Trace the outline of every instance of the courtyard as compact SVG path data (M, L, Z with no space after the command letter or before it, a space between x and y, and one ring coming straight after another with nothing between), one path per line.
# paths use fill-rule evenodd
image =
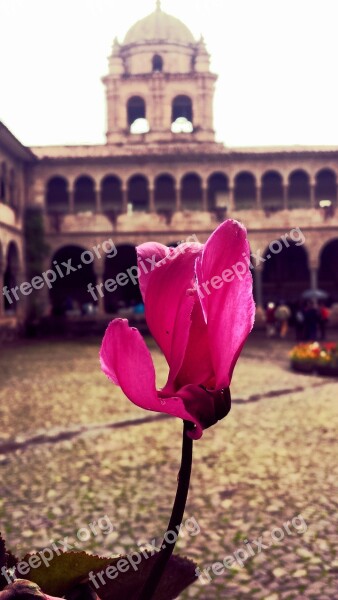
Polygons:
M192 479L185 516L176 551L191 558L198 564L202 577L180 597L198 599L331 600L337 597L338 572L337 493L338 471L336 441L338 426L337 381L332 379L290 372L288 356L292 341L267 340L255 333L249 339L235 370L232 386L233 407L228 417L210 429L195 443ZM74 547L103 555L130 553L145 544L160 544L172 506L180 457L181 424L179 420L143 411L132 404L100 371L98 360L100 338L77 340L22 341L2 349L0 361L0 528L10 549L21 558L29 551L42 549L66 537ZM165 384L166 364L161 354L149 339L156 366L159 386ZM211 567L216 563L223 563L223 573L216 575ZM90 528L92 522L101 523L102 527Z

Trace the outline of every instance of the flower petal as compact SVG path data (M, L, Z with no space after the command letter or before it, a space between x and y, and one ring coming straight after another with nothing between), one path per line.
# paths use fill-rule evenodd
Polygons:
M203 428L196 414L186 409L183 399L177 395L173 397L166 397L162 394L157 392L155 386L155 371L151 355L139 331L129 326L128 321L124 319L116 319L110 323L104 335L100 355L101 366L104 373L118 385L119 385L125 394L133 403L142 408L153 411L166 413L194 423L196 428L190 434L195 439L201 437Z
M198 292L207 326L210 350L216 378L215 389L224 388L229 386L235 364L245 341L253 326L255 310L252 292L252 278L248 265L250 261L250 251L245 229L238 221L227 220L217 228L206 243L202 255L196 262L196 274L198 286ZM217 275L217 280L213 279Z
M170 368L170 380L173 382L183 362L191 324L191 315L196 298L196 294L192 291L196 258L201 251L202 246L198 244L186 244L181 248L173 249L164 259L157 263L157 267L148 278L145 299L145 314L149 329L165 356Z
M137 256L139 272L139 285L143 300L145 301L145 297L149 279L157 263L163 259L168 254L169 248L162 244L155 242L146 242L136 247Z
M182 365L179 372L176 377L176 388L180 388L189 384L202 385L207 388L212 388L214 385L214 371L210 351L207 326L204 320L200 303L197 297L196 298L191 317L191 324L188 341Z

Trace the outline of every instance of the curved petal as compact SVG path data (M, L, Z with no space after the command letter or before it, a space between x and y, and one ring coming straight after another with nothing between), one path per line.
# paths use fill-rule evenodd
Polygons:
M198 286L198 292L208 330L209 345L216 378L215 389L224 388L229 386L235 364L245 341L253 326L255 310L252 292L252 276L249 268L250 256L250 250L244 226L234 220L227 220L217 228L206 243L201 257L196 260L196 274Z
M168 254L169 248L162 244L155 242L146 242L136 247L137 256L139 272L139 285L143 300L145 301L145 297L149 279L157 263L163 259Z
M166 397L162 394L157 392L155 386L155 371L151 355L139 331L129 326L128 321L124 319L116 319L109 324L104 336L100 353L101 366L104 373L118 385L129 399L138 406L145 409L169 414L194 423L195 428L190 435L196 439L201 437L203 427L195 413L186 409L183 399L179 396L171 397Z
M213 388L215 383L214 378L214 373L209 344L207 326L204 321L200 303L199 304L198 298L194 305L191 317L191 324L188 341L182 365L179 372L176 377L176 387L180 388L189 384L202 385L207 388Z
M187 245L183 248L173 249L165 258L158 263L148 280L145 298L145 315L150 331L163 352L170 367L170 378L173 382L183 361L188 340L191 323L191 315L196 298L196 294L193 290L195 264L196 258L201 251L201 245L197 244Z

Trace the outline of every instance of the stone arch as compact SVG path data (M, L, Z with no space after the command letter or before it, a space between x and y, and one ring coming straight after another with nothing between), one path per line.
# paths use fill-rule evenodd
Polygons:
M115 257L105 259L104 281L105 285L104 305L106 313L115 313L120 308L130 307L142 302L142 298L137 277L137 258L135 245L127 244L116 245L117 252ZM128 274L128 268L132 270Z
M152 71L155 72L162 72L163 70L163 59L161 55L157 54L155 54L152 59Z
M337 202L337 177L335 172L332 169L327 168L319 170L316 174L315 181L315 198L317 206L321 201L330 200L334 206Z
M183 210L202 210L202 197L203 199L202 182L201 177L195 173L187 173L182 177L181 182L181 205Z
M329 293L332 300L338 303L338 264L337 260L338 254L338 237L326 242L321 249L319 261L318 282L319 288Z
M48 212L55 213L66 213L69 209L69 202L68 181L64 177L56 175L58 176L54 176L48 180L46 188L46 207Z
M171 213L175 211L176 203L176 183L174 177L170 174L164 173L158 175L155 180L154 195L155 208L159 212Z
M213 172L208 178L207 186L208 192L208 210L213 211L219 208L223 208L227 205L229 194L229 179L224 173L220 172Z
M19 282L18 279L20 271L20 257L19 250L17 245L15 241L10 241L7 248L5 267L3 279L5 289L6 287L9 291L17 286ZM18 301L12 293L5 295L4 302L4 306L5 312L15 313L17 309L17 303Z
M304 246L296 243L287 238L284 240L282 238L271 241L264 254L265 261L263 265L262 279L263 299L264 304L270 301L277 302L283 300L289 303L296 302L300 299L301 293L310 287L310 275L308 254Z
M143 175L139 174L135 174L129 178L128 183L128 205L132 206L133 210L138 211L147 211L149 208L149 183L147 178Z
M94 253L81 246L70 244L61 247L54 253L50 265L50 269L56 273L56 278L49 291L53 314L57 316L63 315L69 312L73 311L80 314L84 305L88 303L93 303L93 299L88 290L88 284L96 285L96 277L93 266L95 258ZM61 263L66 263L76 269L67 274L67 267Z
M234 198L236 209L250 209L256 206L256 180L254 175L250 172L246 171L242 171L235 176L234 183Z
M261 180L262 184L261 193L262 207L266 210L270 211L274 211L283 209L283 200L284 196L283 181L282 175L277 171L271 170L264 173Z
M130 133L134 134L143 133L147 133L149 130L149 124L147 120L146 113L146 103L143 97L135 95L128 99L127 104L127 123Z
M305 171L301 169L297 169L289 174L288 181L288 205L290 209L295 208L301 208L310 206L311 195L310 182L310 178L309 174Z
M192 101L190 97L186 95L177 95L172 101L171 126L171 131L174 133L191 133L193 130L193 105Z
M85 175L81 175L75 180L74 185L74 208L75 212L82 212L89 211L94 212L96 208L96 200L95 183L92 177Z
M101 200L101 204L103 213L111 213L118 214L123 211L123 201L122 182L120 178L115 175L107 175L102 179L100 188Z

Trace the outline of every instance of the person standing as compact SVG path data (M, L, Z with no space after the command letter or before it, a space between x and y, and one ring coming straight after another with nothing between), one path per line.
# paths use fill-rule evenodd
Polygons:
M290 318L291 314L291 312L288 306L282 301L281 301L276 309L275 313L275 317L279 325L279 336L282 340L283 339L285 338L288 330L288 322Z
M319 321L318 321L320 336L320 340L325 340L326 338L326 331L329 318L329 311L328 309L322 301L319 305Z
M295 326L296 340L300 342L304 339L304 309L303 304L299 302L296 307L296 309L294 315L294 322Z
M309 301L305 307L304 316L304 333L305 341L317 341L318 335L319 313L318 309L315 305L313 301Z

